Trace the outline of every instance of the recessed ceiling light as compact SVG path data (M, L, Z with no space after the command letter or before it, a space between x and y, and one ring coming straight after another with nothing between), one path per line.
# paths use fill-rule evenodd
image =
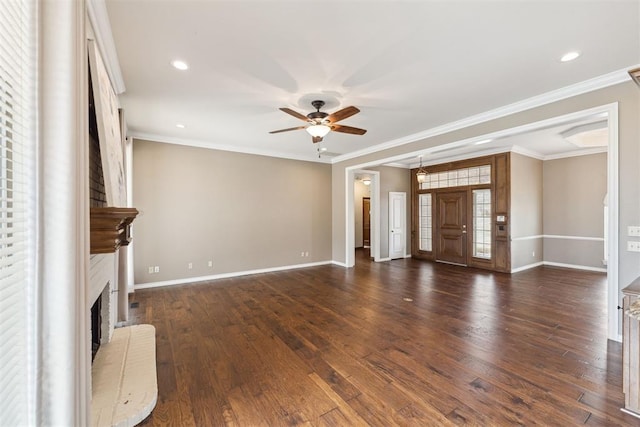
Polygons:
M185 125L183 124L178 123L177 125L176 123L176 127L181 129L185 128Z
M571 51L562 56L561 61L564 62L568 62L574 60L580 56L580 53L576 51Z
M482 140L474 143L474 145L480 145L488 143L492 141L494 139L484 139L486 140Z
M186 70L189 68L188 64L183 61L179 60L175 60L171 62L171 65L175 68L179 70Z

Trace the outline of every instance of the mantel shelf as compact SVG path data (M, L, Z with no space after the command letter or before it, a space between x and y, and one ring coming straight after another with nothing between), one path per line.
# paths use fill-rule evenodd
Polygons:
M97 254L114 253L119 247L128 245L131 240L130 225L138 214L138 210L134 208L106 207L102 208L90 208L90 254Z

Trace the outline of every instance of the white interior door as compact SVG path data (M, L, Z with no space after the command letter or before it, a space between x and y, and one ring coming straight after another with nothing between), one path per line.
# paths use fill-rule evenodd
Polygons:
M406 246L406 193L402 192L389 192L389 258L393 259L404 258Z

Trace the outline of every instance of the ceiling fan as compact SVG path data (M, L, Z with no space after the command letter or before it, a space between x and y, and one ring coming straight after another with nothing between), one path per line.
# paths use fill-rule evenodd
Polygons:
M310 103L317 110L306 115L306 116L288 108L280 108L280 110L309 124L307 125L284 129L268 132L272 134L295 130L304 129L312 136L313 143L317 143L322 141L324 136L331 131L359 135L365 134L367 130L338 124L336 123L360 112L358 108L350 106L330 114L320 111L325 102L320 100L316 100Z

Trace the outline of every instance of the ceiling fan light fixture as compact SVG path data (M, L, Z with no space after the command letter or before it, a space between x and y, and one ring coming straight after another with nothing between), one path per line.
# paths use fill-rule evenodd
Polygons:
M316 137L321 137L321 138L325 136L329 133L331 129L329 126L322 124L316 124L309 126L305 129L311 136Z
M291 128L277 130L269 132L271 134L303 129L305 129L312 137L313 144L321 142L326 135L330 132L336 132L355 135L364 135L367 131L364 129L338 124L336 123L360 112L359 109L353 106L346 107L331 114L319 110L325 103L320 100L314 100L311 105L317 110L305 115L286 107L279 108L281 111L294 117L304 122L304 125Z

